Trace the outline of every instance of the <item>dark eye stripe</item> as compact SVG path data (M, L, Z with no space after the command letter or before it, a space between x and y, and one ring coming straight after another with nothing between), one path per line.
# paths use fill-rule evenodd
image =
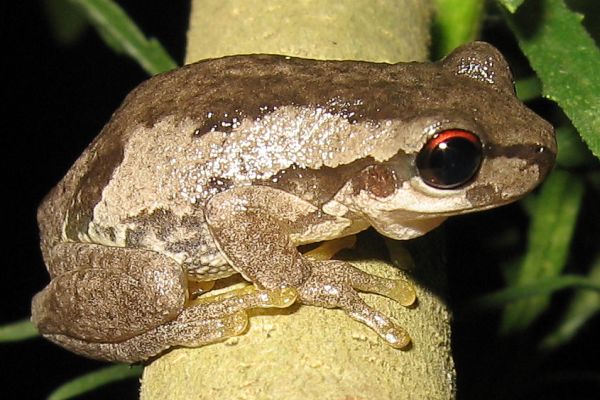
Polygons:
M506 157L507 158L518 158L527 161L528 165L533 164L539 165L542 170L549 170L554 163L556 153L550 148L534 144L515 144L510 146L490 145L484 147L485 157L490 158Z

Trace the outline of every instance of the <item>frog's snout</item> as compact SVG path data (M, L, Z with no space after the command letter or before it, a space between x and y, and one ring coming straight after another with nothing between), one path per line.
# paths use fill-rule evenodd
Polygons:
M556 157L556 144L549 146L540 145L535 147L533 157L532 156L533 163L537 165L539 170L540 176L540 180L544 179L549 173L552 169L554 165Z

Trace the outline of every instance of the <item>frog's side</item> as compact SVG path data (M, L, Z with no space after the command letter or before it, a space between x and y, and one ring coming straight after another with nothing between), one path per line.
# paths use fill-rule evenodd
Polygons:
M133 362L145 359L175 345L196 346L242 332L246 323L244 310L253 307L284 307L298 299L301 303L342 308L352 317L368 325L393 346L404 347L410 339L393 321L364 304L355 290L375 292L409 305L415 294L407 283L368 275L341 261L311 261L296 251L297 245L350 235L372 226L391 238L406 239L426 233L451 215L490 208L515 200L534 188L551 168L556 150L552 127L516 100L508 67L499 52L485 43L472 43L437 63L380 64L348 61L319 61L262 55L228 57L197 63L150 79L133 91L103 130L39 208L43 255L52 279L49 285L33 299L32 319L44 336L74 351L95 358ZM476 134L482 145L482 162L473 178L453 189L431 187L422 181L414 161L421 148L437 133L458 128ZM239 272L259 289L212 301L192 302L187 287L191 280L214 280Z

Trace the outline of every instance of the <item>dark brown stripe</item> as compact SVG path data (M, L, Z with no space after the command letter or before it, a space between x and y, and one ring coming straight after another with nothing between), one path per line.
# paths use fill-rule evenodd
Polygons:
M538 165L541 171L550 171L554 163L557 154L550 148L538 145L530 144L513 144L515 145L505 146L495 145L485 149L486 153L486 157L493 158L503 157L510 158L518 158L527 161L527 165Z

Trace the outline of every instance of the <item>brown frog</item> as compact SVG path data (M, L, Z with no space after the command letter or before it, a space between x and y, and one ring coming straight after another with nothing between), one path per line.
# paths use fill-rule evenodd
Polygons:
M416 295L408 282L370 275L341 260L313 260L299 253L296 246L352 235L370 227L393 239L410 239L430 231L449 216L492 208L521 198L541 182L552 167L556 149L553 128L516 99L508 65L497 50L481 41L460 48L440 62L387 64L352 61L320 61L270 55L233 56L199 62L149 79L133 91L59 184L49 194L38 211L42 251L52 282L33 299L32 320L46 338L78 353L98 359L132 362L148 359L173 346L198 346L243 333L247 323L246 309L261 307L286 307L295 302L344 310L348 315L370 327L388 344L401 349L411 341L407 333L388 317L365 304L357 292L374 292L410 306ZM253 286L220 296L197 299L193 289L198 281L212 281L238 273Z

